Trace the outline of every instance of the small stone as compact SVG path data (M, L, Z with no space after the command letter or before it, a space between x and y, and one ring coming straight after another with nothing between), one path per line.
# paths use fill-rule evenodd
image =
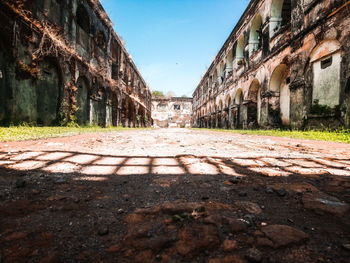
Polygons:
M248 214L246 215L244 215L243 218L250 223L248 224L251 225L252 225L254 221L255 217L254 215Z
M252 249L248 249L246 254L245 257L249 262L253 262L258 263L262 261L262 253L258 250L254 248L250 248Z
M332 214L340 217L346 215L350 210L350 205L346 203L341 201L335 197L322 193L317 193L315 194L305 194L302 199L303 204L305 208L313 210L315 213L320 214Z
M152 231L148 231L147 234L148 239L149 238L153 237L153 232Z
M158 261L162 261L162 256L158 254L156 256L156 260Z
M32 189L32 194L37 195L38 195L42 192L40 190L34 189L33 191Z
M269 188L267 188L265 192L268 194L270 194L274 193L273 189Z
M222 250L226 252L230 252L237 249L237 241L234 241L227 239L222 243Z
M262 226L267 226L267 223L266 222L262 222L261 225Z
M276 191L277 195L281 197L282 197L286 196L287 192L285 189L280 189Z
M345 249L350 251L350 244L344 244L341 246Z
M232 179L229 179L228 181L233 184L238 184L239 182L240 181L236 178Z
M64 178L61 177L59 178L54 182L57 184L63 184L67 183L67 180Z
M245 192L240 192L237 194L241 197L246 197L247 195L247 193Z
M22 179L17 179L15 183L16 187L19 188L24 188L26 185L26 181Z
M104 226L100 228L98 232L99 235L102 236L106 235L110 232L109 231L108 227Z
M284 225L271 225L263 228L262 227L262 231L274 244L274 248L284 247L288 246L292 244L300 244L307 240L309 236L305 233L297 229Z
M124 210L122 209L118 209L117 213L118 211L118 214L123 214L124 212Z
M258 239L257 237L257 246L262 247L271 247L273 248L274 246L272 241L268 239L263 237L259 237Z
M40 263L50 263L61 262L61 254L57 251L50 251L48 255L40 260Z

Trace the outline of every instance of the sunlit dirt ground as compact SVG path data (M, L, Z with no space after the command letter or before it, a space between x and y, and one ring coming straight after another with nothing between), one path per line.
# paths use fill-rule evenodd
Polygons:
M335 143L182 129L159 129L90 134L54 139L22 142L0 143L0 262L239 262L348 262L350 254L350 145Z

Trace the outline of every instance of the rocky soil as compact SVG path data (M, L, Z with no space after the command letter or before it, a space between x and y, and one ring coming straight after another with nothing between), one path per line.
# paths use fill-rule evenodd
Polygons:
M252 262L350 262L350 145L334 143L236 134L182 129L168 129L89 134L70 137L36 141L0 143L0 262L207 262L211 263Z

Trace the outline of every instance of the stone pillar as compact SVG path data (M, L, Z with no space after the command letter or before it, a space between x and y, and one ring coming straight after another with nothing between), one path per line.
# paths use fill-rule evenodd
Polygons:
M248 43L249 47L248 46L249 50L249 56L252 56L255 51L258 50L259 46L259 42L260 44L259 40L249 40L249 45Z
M278 32L281 26L282 20L282 18L280 17L271 17L269 23L269 34L271 39L276 33L277 32Z

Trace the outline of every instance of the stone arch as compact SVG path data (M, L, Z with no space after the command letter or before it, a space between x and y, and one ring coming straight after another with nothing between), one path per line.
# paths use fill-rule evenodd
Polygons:
M244 50L245 46L244 35L242 34L239 38L237 43L236 54L236 58L238 64L243 58L244 60Z
M226 65L224 61L221 61L219 68L219 72L220 76L219 74L220 79L220 83L222 83L224 81L225 75L225 69Z
M137 123L137 126L140 127L145 127L145 112L144 107L140 106L139 105L137 120L136 119Z
M131 100L133 99L128 98L128 103L127 105L128 109L127 113L128 111L128 117L127 115L128 121L128 127L135 127L136 122L134 121L136 121L135 110L135 106L133 101Z
M259 124L260 124L261 106L261 95L260 97L261 87L259 81L256 79L254 79L251 84L248 91L248 98L249 102L248 107L248 126L250 123Z
M290 93L289 86L287 82L288 69L286 65L281 64L276 67L271 76L269 90L273 92L275 100L271 101L272 106L272 110L277 113L279 113L279 117L281 120L283 125L290 125Z
M226 97L225 102L225 106L226 108L230 108L232 101L231 100L231 96L228 94Z
M62 75L60 67L56 59L50 57L46 57L39 65L40 71L40 77L36 85L37 109L37 124L47 126L57 124L58 120L58 112L60 107L60 103L62 94Z
M233 49L231 48L228 53L227 55L226 62L226 75L231 72L232 72L233 68Z
M261 44L260 33L262 25L262 18L260 14L257 14L254 18L251 23L249 38L249 54L250 56L261 47Z
M240 105L242 103L243 99L243 93L241 88L240 88L236 91L235 98L235 104Z
M270 12L270 26L269 24L270 30L270 37L274 36L279 30L282 26L289 24L291 20L291 0L272 0Z
M77 82L77 90L76 99L77 105L76 120L79 125L87 125L89 122L89 111L90 107L89 98L90 97L89 92L89 84L88 80L84 77L79 77L78 81Z
M221 99L220 98L218 105L219 108L217 109L222 110L223 108L223 103Z
M313 49L310 55L310 63L312 64L313 74L313 84L312 103L318 103L321 105L326 105L330 107L334 107L340 104L340 92L341 56L341 48L340 43L336 40L324 40L318 45Z

